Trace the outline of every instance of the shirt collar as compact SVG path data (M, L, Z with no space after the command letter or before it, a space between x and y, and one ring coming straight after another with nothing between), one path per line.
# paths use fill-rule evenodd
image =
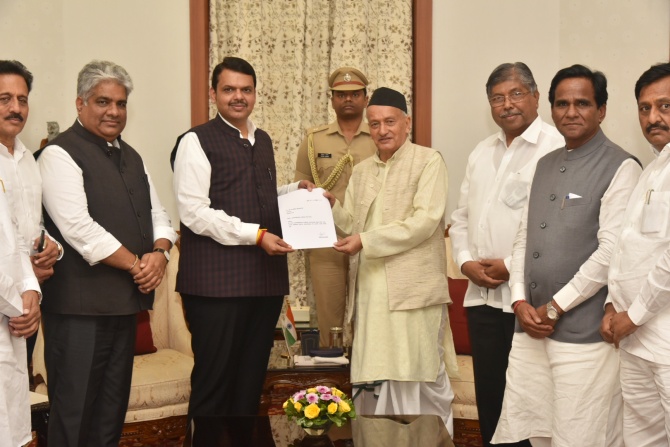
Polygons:
M247 139L253 144L255 132L257 128L253 122L249 119L247 119L247 123L248 135ZM237 130L240 134L240 138L244 139L245 138L239 128L238 128L232 124L227 120L219 113L216 114L229 126Z
M537 144L542 128L542 120L539 115L536 118L521 135L516 138L521 138L531 144ZM506 136L503 130L501 129L498 134L498 138L506 147Z
M25 146L18 137L15 137L13 158L18 162L25 154L27 150ZM4 144L0 143L0 148L2 148L2 155L10 156L8 148Z
M384 164L390 161L400 157L404 152L404 150L410 143L410 141L409 136L405 141L395 153L385 162L381 161L380 157L379 156L379 150L378 150L374 153L373 158L376 163Z
M344 135L339 125L337 119L330 123L326 132L328 134L338 133ZM359 135L360 133L364 133L369 135L370 131L369 130L369 126L365 119L362 119L356 132L355 136Z
M105 141L109 147L114 147L118 149L120 149L120 147L119 138L117 138L111 142ZM81 125L82 128L93 135L91 132L86 129L85 128L79 119L80 118L77 118L77 122ZM95 136L95 137L100 138L103 140L105 140L100 137Z

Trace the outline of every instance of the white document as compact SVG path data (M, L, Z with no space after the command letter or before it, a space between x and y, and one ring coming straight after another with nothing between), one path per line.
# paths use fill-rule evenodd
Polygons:
M324 190L320 188L315 188L310 192L304 188L278 197L278 202L283 236L283 240L289 244L295 249L305 249L331 247L337 240L333 217L329 201L323 196Z

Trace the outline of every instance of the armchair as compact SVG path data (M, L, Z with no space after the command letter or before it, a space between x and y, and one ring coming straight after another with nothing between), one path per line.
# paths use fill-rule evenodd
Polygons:
M191 350L191 336L185 322L180 294L175 292L176 276L178 268L179 250L174 246L170 252L171 260L167 267L164 279L156 290L153 310L149 311L151 331L154 345L158 350L154 353L135 356L130 396L122 440L129 437L164 436L183 434L185 427L190 391L190 376L193 365L193 354ZM44 349L43 337L40 329L33 357L33 374L37 385L35 391L46 396L48 379L43 357Z

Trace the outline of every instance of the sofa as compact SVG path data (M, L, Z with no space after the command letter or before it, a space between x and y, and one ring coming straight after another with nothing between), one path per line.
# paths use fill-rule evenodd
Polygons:
M185 321L180 295L174 291L179 260L179 250L174 246L170 253L171 259L167 266L164 279L156 290L153 309L138 317L138 330L129 404L125 420L124 437L138 435L144 430L137 423L149 422L147 428L155 435L167 435L171 432L183 434L190 393L190 376L193 365L193 354L191 348L191 337ZM44 343L42 334L40 329L33 357L33 374L36 386L35 392L46 395L48 379L43 357ZM156 420L161 420L161 424L157 424Z
M463 304L464 297L468 282L467 278L461 273L453 258L451 243L447 229L447 235L445 242L447 253L447 275L452 303L449 307L449 319L457 355L458 375L450 378L455 397L452 405L454 420L478 421L478 415L475 396L474 377L466 314Z

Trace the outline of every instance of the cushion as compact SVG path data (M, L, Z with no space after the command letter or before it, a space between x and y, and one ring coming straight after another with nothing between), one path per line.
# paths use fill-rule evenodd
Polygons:
M154 353L135 357L134 362L128 411L155 409L172 405L184 404L184 408L187 407L190 394L190 377L193 366L193 358L172 349L161 349Z
M471 355L471 346L469 336L466 311L463 306L464 298L468 285L468 279L458 279L448 278L449 293L453 302L449 307L449 314L450 324L453 335L455 349L457 354L464 355Z
M157 352L157 349L154 344L152 334L150 322L150 317L148 311L144 310L137 315L137 329L135 345L135 355L143 355Z

